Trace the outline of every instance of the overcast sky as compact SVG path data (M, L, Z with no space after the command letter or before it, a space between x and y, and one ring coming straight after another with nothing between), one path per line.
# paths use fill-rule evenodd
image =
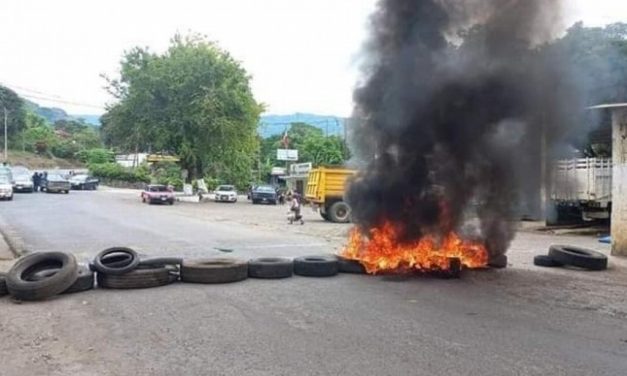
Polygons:
M155 51L163 51L174 33L193 31L207 35L233 54L253 76L253 89L256 99L268 105L268 113L312 112L322 114L349 115L351 111L351 94L358 75L355 60L366 34L366 19L374 8L375 0L175 0L0 0L0 82L44 105L62 107L71 113L98 114L104 112L104 105L111 100L103 89L104 82L100 73L114 74L124 51L136 46L148 46ZM566 0L569 4L569 23L582 18L588 25L599 25L617 21L627 21L627 0Z

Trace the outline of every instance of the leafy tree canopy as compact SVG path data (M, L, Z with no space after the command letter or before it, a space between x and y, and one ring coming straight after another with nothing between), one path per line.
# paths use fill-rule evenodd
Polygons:
M179 155L183 167L189 171L191 177L213 176L243 186L250 180L250 171L255 162L259 144L256 129L262 108L254 99L250 87L250 77L237 61L214 43L196 35L184 37L177 35L171 40L169 49L163 54L155 54L144 48L135 48L126 53L121 65L121 76L116 79L109 79L108 90L120 100L103 117L103 130L106 142L127 151L162 151Z

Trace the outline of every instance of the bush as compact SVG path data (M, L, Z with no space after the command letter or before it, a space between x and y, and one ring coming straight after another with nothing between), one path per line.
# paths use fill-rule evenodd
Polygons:
M99 148L90 149L82 150L76 153L76 158L82 162L89 165L94 164L101 164L106 163L115 162L115 156L113 151L106 149Z
M220 183L220 181L219 179L207 176L203 178L207 187L208 190L211 191L215 190Z
M62 158L67 159L73 158L79 150L79 146L74 142L68 140L64 140L59 142L52 146L51 150L53 155L58 158Z
M152 170L152 182L158 184L171 185L177 190L182 190L184 182L181 176L181 168L178 164L170 162L160 162L153 165Z
M149 183L151 180L148 170L144 165L137 168L125 168L116 163L97 163L95 164L90 164L89 169L94 176L107 180L116 180L135 183L138 182Z

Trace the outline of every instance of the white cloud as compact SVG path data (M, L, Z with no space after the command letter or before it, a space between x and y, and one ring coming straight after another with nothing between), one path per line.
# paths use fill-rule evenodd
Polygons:
M366 35L365 26L368 15L374 7L375 0L208 0L204 1L186 0L171 1L159 0L91 0L1 0L0 5L0 82L19 88L19 93L42 97L57 95L56 101L36 100L47 105L56 105L75 113L97 113L103 111L91 106L102 107L110 98L103 89L104 82L98 75L115 73L123 51L139 45L162 51L176 32L196 31L207 35L232 53L253 76L253 90L258 100L268 104L269 112L282 113L298 111L348 115L351 110L352 89L358 75L353 62ZM627 6L616 0L575 0L569 8L569 21L582 18L592 25L627 19ZM57 102L61 100L90 105L83 106Z

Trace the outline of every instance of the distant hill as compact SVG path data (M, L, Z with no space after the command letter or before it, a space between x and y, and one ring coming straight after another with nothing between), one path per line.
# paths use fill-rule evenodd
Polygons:
M286 115L267 115L261 116L259 127L259 134L264 138L283 133L293 123L306 123L321 129L325 134L330 135L344 136L344 127L346 119L340 117L329 115L320 115L304 113L295 113Z
M76 120L83 119L87 124L95 126L100 126L100 115L86 114L68 114L64 109L53 107L44 107L32 101L21 98L23 99L28 110L32 111L47 120L50 124L54 124L57 120Z
M43 107L34 102L24 99L25 104L27 109L33 112L47 120L51 124L52 124L59 120L63 120L72 118L61 108L53 108Z
M95 126L99 126L101 125L100 120L101 115L87 114L71 114L71 117L75 119L81 119L85 121L85 123Z
M264 138L283 133L293 123L306 123L321 129L326 135L335 135L344 137L344 129L347 119L341 117L330 115L321 115L306 113L295 113L283 115L262 115L260 121L258 128L259 134ZM55 108L43 107L32 101L25 100L27 108L46 119L51 125L59 120L77 120L82 119L86 123L96 127L101 126L100 119L101 115L89 114L69 114L64 110L60 108Z

